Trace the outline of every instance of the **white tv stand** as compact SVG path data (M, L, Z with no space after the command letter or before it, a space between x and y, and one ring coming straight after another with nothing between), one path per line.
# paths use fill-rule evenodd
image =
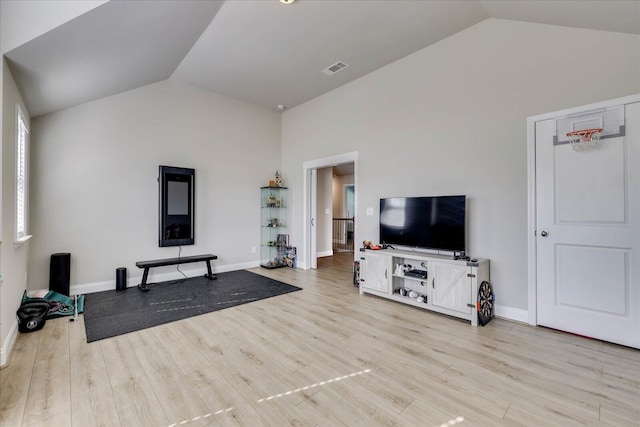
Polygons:
M473 262L466 260L456 260L452 257L419 252L390 249L378 250L369 250L361 249L360 276L360 294L367 293L409 305L469 320L472 326L478 325L477 306L478 285L485 281L489 281L489 259L478 259ZM398 270L398 265L410 265L415 269L428 271L426 279L407 276ZM417 296L401 295L401 288L407 293L414 292ZM426 301L419 301L419 297L426 297Z

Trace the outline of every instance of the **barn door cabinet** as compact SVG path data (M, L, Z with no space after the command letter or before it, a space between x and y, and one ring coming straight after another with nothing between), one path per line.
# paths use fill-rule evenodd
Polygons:
M390 293L392 274L392 258L380 251L377 252L369 251L366 257L366 262L361 262L360 269L360 294L365 289L370 293L382 296L388 295Z
M489 281L489 259L478 259L473 262L462 260L455 260L451 257L417 252L386 249L375 251L361 249L360 266L360 293L374 295L419 308L433 311L467 320L475 327L478 323L478 319L476 307L478 287L483 281ZM416 277L405 274L406 270L415 270L426 271L426 276Z

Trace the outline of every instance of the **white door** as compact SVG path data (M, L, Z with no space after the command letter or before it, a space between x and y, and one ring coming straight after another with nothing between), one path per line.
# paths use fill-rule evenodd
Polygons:
M537 324L640 349L640 102L620 107L619 116L624 118L624 135L601 140L595 147L577 152L568 144L553 144L558 124L556 118L537 122L535 129L536 153L536 210L537 282ZM580 120L570 117L563 120Z
M309 220L310 232L310 253L309 268L313 269L317 269L317 196L317 169L311 169L310 172L310 216Z

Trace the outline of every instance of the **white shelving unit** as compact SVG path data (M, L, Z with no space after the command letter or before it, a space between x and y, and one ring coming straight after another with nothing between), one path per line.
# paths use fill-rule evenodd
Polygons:
M285 250L288 245L287 222L287 208L288 204L286 187L272 187L261 187L260 191L261 197L261 266L269 269L285 267Z

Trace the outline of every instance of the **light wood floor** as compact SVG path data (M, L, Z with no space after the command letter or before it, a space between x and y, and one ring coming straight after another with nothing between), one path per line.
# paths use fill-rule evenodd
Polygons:
M47 321L44 331L19 336L9 366L0 371L0 426L7 426L321 426L561 426L584 425L639 426L640 414L640 351L498 319L484 327L472 328L468 323L367 295L361 295L351 284L351 253L319 260L320 269L312 271L258 269L254 271L302 287L301 291L109 339L87 344L83 322L71 323L65 319Z

